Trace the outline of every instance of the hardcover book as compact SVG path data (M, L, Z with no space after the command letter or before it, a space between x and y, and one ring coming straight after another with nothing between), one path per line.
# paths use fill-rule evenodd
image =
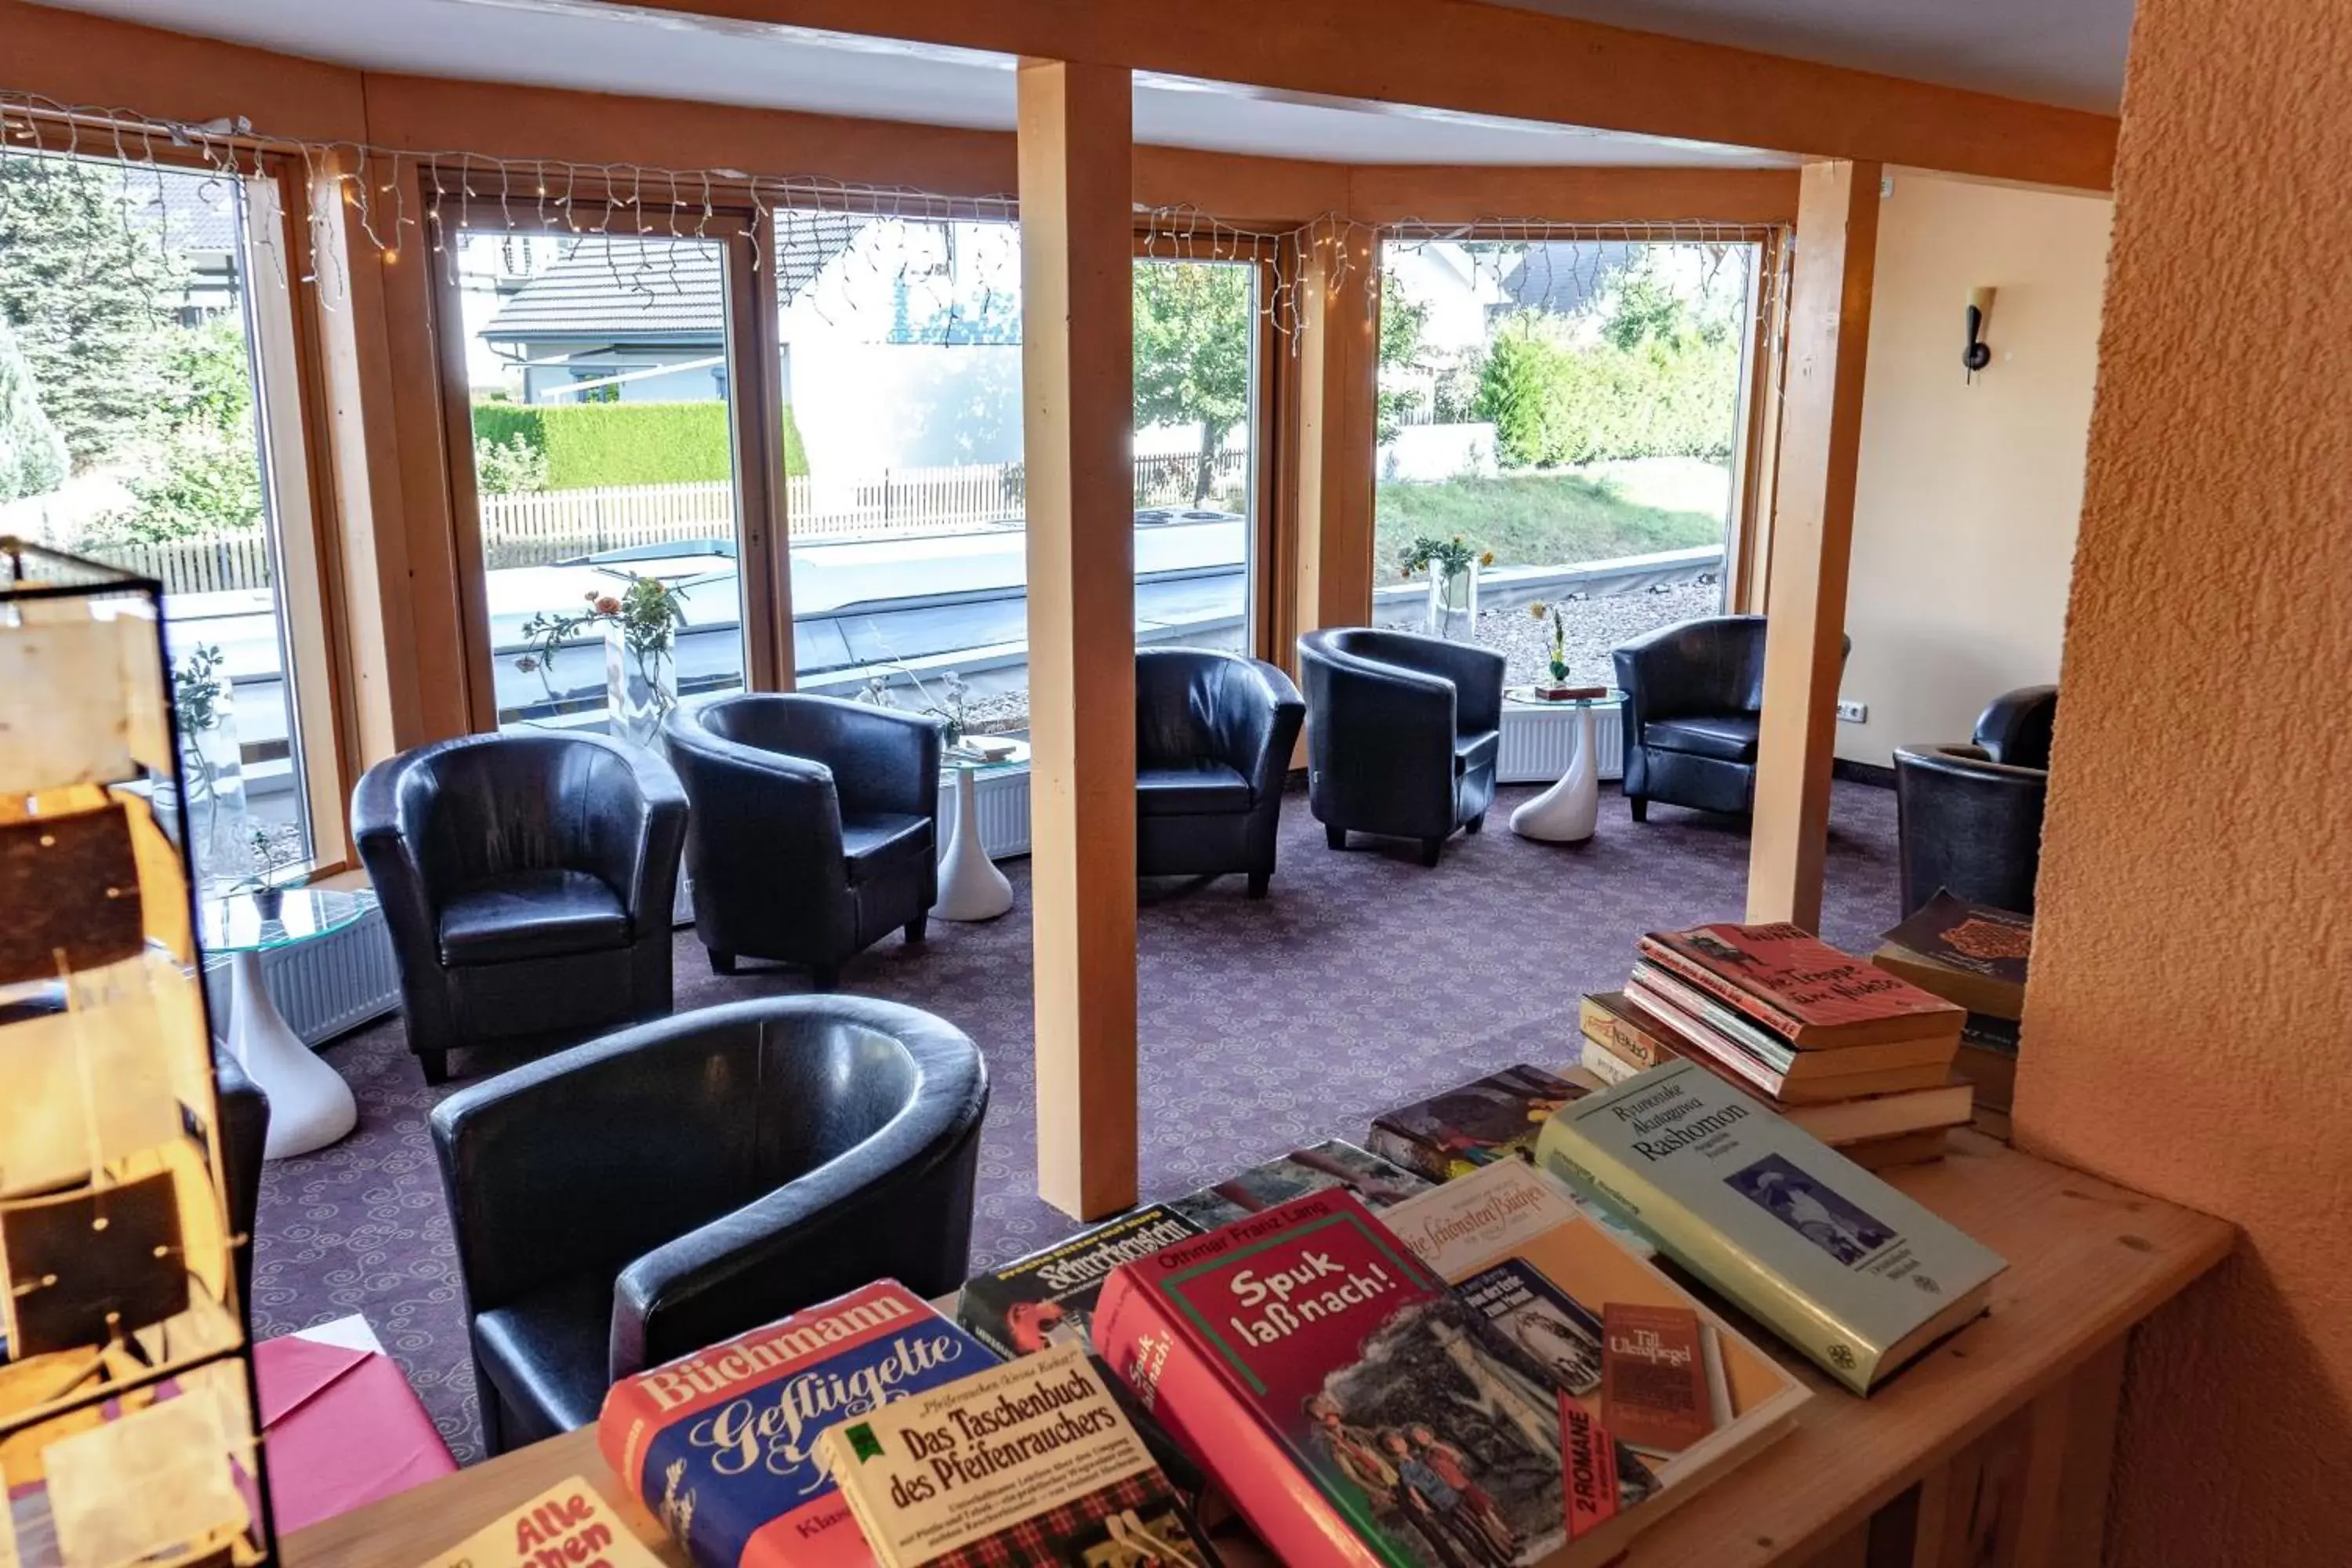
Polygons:
M1354 1194L1369 1206L1379 1209L1428 1189L1431 1181L1392 1162L1341 1140L1328 1140L1247 1169L1227 1179L1169 1202L1167 1208L1205 1232L1309 1193L1342 1188Z
M1313 1194L1118 1268L1104 1289L1094 1329L1105 1356L1181 1445L1200 1460L1278 1560L1296 1568L1460 1568L1461 1564L1601 1563L1622 1548L1624 1516L1655 1489L1641 1457L1610 1438L1582 1403L1562 1396L1553 1374L1519 1343L1445 1285L1350 1193ZM1527 1172L1510 1162L1488 1169Z
M1872 963L1970 1011L2012 1021L2021 1018L2034 924L2031 916L1967 902L1940 889L1929 902L1884 935Z
M1590 1089L1532 1065L1519 1064L1379 1116L1370 1126L1369 1151L1433 1182L1445 1182L1506 1157L1530 1161L1535 1142L1550 1113Z
M1931 1037L1958 1037L1964 1010L1869 963L1829 947L1798 927L1787 924L1742 925L1725 923L1643 935L1640 942L1641 956L1717 997L1801 1050Z
M1561 1398L1574 1400L1616 1440L1641 1451L1664 1490L1636 1513L1635 1528L1652 1521L1788 1429L1809 1394L1802 1384L1658 1268L1630 1251L1537 1171L1514 1165L1484 1170L1384 1213L1383 1223L1546 1366Z
M621 1382L607 1394L598 1425L598 1447L622 1482L641 1499L698 1568L850 1568L873 1563L873 1554L814 1451L824 1429L996 1363L990 1351L898 1283L885 1280Z
M1563 1110L1544 1131L1538 1154L1546 1170L1627 1219L1671 1259L1756 1318L1856 1394L1866 1394L1885 1376L1984 1310L1990 1282L2006 1266L1998 1256L1723 1080L1688 1060L1665 1065Z
M890 1568L994 1568L1002 1563L1181 1568L1204 1563L1192 1521L1082 1347L1066 1344L891 1403L872 1415L835 1425L820 1436L818 1449L879 1562Z
M1202 1227L1162 1204L1133 1211L967 1281L960 1290L957 1320L984 1343L1005 1358L1024 1355L1069 1340L1087 1343L1087 1325L1103 1281L1116 1265L1202 1233Z

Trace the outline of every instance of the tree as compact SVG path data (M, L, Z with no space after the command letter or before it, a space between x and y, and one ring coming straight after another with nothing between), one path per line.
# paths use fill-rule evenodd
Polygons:
M132 449L139 461L124 479L133 503L95 521L89 542L153 542L257 530L263 523L262 480L253 419L251 374L241 328L230 318L193 328L169 327L155 334L165 386L154 413L162 430Z
M130 216L120 173L74 158L0 151L0 315L15 329L48 415L79 468L103 460L156 433L172 394L165 363L166 323L157 306L173 280L173 269L156 237Z
M56 489L67 477L69 459L64 440L42 408L37 384L5 315L0 315L0 502L45 494Z
M1428 303L1411 299L1394 272L1384 272L1381 281L1376 366L1379 370L1412 368L1419 355L1429 312ZM1381 389L1376 395L1376 443L1383 447L1394 438L1402 419L1402 412L1410 394Z
M1134 366L1134 417L1137 424L1199 425L1202 441L1192 503L1200 505L1209 494L1215 455L1228 431L1248 416L1253 318L1248 269L1229 264L1144 262L1133 268Z

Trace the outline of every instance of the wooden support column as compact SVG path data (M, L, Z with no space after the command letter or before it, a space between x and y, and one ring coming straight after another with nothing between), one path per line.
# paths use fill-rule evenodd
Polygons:
M1810 163L1802 170L1790 308L1790 334L1769 552L1768 641L1752 832L1748 919L1819 928L1844 623L1881 182L1876 163Z
M1137 1047L1132 364L1131 81L1127 69L1026 58L1018 68L1018 168L1023 231L1023 355L1032 742L1032 871L1040 1195L1081 1219L1129 1207L1137 1195Z
M1375 447L1377 305L1376 247L1370 233L1358 229L1327 233L1321 226L1305 244L1300 272L1297 437L1295 620L1282 651L1286 666L1296 668L1295 637L1298 631L1368 623L1376 573L1372 558Z

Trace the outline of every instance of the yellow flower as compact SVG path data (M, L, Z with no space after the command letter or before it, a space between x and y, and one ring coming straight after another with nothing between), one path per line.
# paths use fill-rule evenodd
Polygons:
M1495 552L1491 550L1486 550L1479 556L1479 563L1483 566L1491 567L1495 562Z

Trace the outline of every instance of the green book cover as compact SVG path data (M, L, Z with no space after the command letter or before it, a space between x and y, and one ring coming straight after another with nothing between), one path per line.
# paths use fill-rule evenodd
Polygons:
M1987 1284L2006 1267L2002 1258L1703 1068L1680 1060L1652 1069L1555 1113L1538 1139L1538 1163L1579 1192L1617 1212L1674 1261L1759 1321L1853 1391L1866 1394L1878 1380L1983 1309Z

